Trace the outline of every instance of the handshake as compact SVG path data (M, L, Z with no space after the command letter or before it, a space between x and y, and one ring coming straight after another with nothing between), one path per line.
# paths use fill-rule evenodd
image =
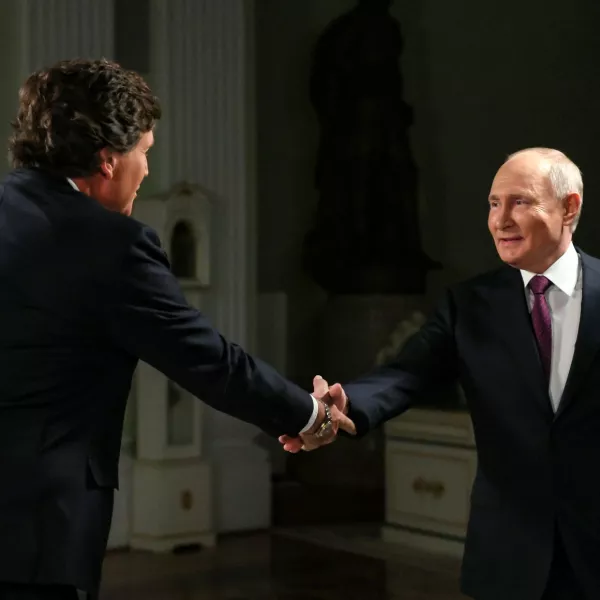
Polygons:
M309 451L331 443L337 439L337 434L340 429L352 435L356 435L356 427L352 420L347 416L348 408L348 399L341 385L337 383L330 387L322 377L316 376L313 380L314 391L313 396L318 402L318 413L315 421L311 428L297 437L293 437L285 435L280 436L279 440L285 450L295 454L301 450Z

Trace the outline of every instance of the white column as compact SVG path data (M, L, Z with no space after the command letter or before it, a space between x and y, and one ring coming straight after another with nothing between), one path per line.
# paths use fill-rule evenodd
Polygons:
M114 51L113 20L113 2L102 0L19 0L19 8L21 12L22 68L25 75L41 67L49 66L59 60L74 58L112 58Z
M165 189L182 180L200 184L215 192L220 198L214 209L214 280L206 304L209 317L224 335L248 349L253 346L255 313L255 271L254 86L253 22L254 4L253 0L153 0L153 86L164 107L164 117L157 132L157 152L153 167L160 169L159 177L161 188ZM240 530L268 526L270 522L270 468L266 452L254 443L258 430L214 411L207 411L205 438L214 469L215 487L216 527L218 531Z

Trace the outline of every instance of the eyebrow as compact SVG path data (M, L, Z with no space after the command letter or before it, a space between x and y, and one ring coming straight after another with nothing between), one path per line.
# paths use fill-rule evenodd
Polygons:
M523 198L529 199L533 199L535 197L530 194L531 193L522 192L520 193L512 193L508 195L508 199L511 200ZM488 201L496 201L500 200L500 197L494 194L493 194L489 196Z

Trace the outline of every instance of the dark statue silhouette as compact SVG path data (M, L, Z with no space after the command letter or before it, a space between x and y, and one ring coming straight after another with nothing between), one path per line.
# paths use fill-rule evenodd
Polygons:
M314 226L305 239L304 264L317 283L330 292L345 293L420 293L424 291L427 271L438 266L422 251L418 213L417 171L409 147L408 130L413 118L411 108L403 101L403 84L399 64L403 43L399 23L389 14L390 0L360 0L355 8L334 20L321 35L315 46L310 85L311 101L319 119L320 135L316 169L316 186L319 192L319 203Z

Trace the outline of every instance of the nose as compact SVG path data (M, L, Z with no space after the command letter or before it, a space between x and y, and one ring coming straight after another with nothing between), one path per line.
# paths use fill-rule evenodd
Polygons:
M511 207L507 205L501 205L496 209L495 220L495 227L500 230L510 227L514 224Z

